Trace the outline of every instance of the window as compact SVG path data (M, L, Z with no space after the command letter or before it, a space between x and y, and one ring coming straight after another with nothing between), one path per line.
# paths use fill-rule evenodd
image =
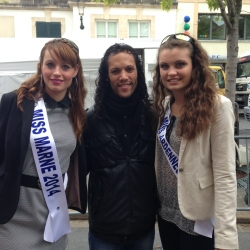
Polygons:
M204 39L209 40L207 39L214 40L224 40L226 37L225 26L223 18L219 15L214 15L200 14L198 17L198 39Z
M199 13L198 20L198 39L203 40L201 39L210 40L225 40L226 38L226 27L223 20L222 16L218 15L200 14ZM250 40L250 16L248 15L241 15L239 19L239 39L244 40Z
M250 16L248 15L242 15L241 17L240 15L239 22L239 39L242 40L250 40Z
M55 38L61 38L61 23L59 22L36 22L36 37L41 38L48 38L46 37Z
M4 24L5 25L0 25L0 37L13 37L11 38L15 37L15 33L14 20L14 16L0 16L0 24Z
M149 22L129 22L129 38L149 38Z
M117 38L117 22L111 21L105 22L107 21L98 21L96 22L97 38Z

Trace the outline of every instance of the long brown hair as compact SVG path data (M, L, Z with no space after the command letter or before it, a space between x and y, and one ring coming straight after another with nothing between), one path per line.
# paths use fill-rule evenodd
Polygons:
M182 40L177 39L173 36L159 47L157 57L157 62L154 70L153 85L153 99L154 106L162 122L165 112L163 105L166 96L170 96L170 99L173 99L173 93L164 86L161 81L159 63L159 55L163 50L168 49L170 50L174 48L187 48L190 52L190 56L192 60L192 64L193 68L190 85L187 88L184 95L185 99L184 108L178 124L178 131L180 135L188 139L192 139L209 127L212 121L217 96L216 94L216 90L214 74L209 67L209 59L207 54L197 40L192 39L192 43Z
M79 55L79 50L77 46L71 41L67 39L61 38L63 39L54 39L46 43L41 51L40 55L40 59L37 65L37 72L31 77L23 83L17 91L17 104L18 108L22 110L22 103L24 98L26 98L35 101L40 97L44 97L45 91L45 85L42 78L42 70L41 70L43 63L45 52L47 50L54 53L58 59L68 63L74 68L78 65L79 69L76 77L72 79L72 83L68 90L68 94L71 100L71 105L69 111L69 118L73 128L76 137L79 142L81 142L82 132L83 134L83 129L86 119L86 113L84 107L84 102L87 92L84 83L84 79L82 65Z

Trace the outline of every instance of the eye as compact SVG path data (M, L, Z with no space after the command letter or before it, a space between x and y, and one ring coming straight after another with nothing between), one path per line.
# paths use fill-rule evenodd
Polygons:
M161 64L160 67L161 69L165 70L169 68L170 67L166 64Z
M68 65L64 65L61 67L65 70L67 70L71 67Z
M134 71L134 67L127 67L126 70L129 74L130 73Z
M177 68L181 68L185 66L186 64L186 62L178 62L176 65Z
M48 63L45 65L49 68L53 67L53 63L49 62L51 63Z
M115 75L119 73L121 71L118 69L112 69L110 72L110 73Z

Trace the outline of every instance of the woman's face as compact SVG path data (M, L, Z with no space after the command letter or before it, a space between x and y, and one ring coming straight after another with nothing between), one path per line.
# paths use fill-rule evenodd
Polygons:
M171 49L166 49L162 50L159 54L159 60L160 76L163 84L168 90L172 91L174 95L178 93L184 94L185 90L190 83L191 79L192 71L193 67L192 66L192 60L190 56L190 52L188 48L175 48Z
M51 51L46 50L44 55L42 67L41 67L44 83L45 81L45 90L48 95L54 99L54 100L59 101L63 99L67 92L67 90L70 86L72 82L73 77L77 75L79 67L74 68L68 63L62 61L58 58L56 56L53 51L49 52Z

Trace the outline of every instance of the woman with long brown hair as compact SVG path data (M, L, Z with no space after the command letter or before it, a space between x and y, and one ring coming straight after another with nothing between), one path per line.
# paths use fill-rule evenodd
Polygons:
M158 214L158 222L160 235L164 250L189 250L238 249L238 238L236 226L236 194L237 190L235 166L234 119L234 113L230 100L217 94L213 74L209 67L209 62L207 54L196 39L181 33L167 36L163 40L158 50L157 61L154 74L154 84L153 88L154 106L159 116L159 122L158 126L155 164L157 175L158 196L161 205Z
M67 235L70 231L70 224L68 212L68 206L83 213L86 211L86 173L85 154L82 135L86 117L84 106L84 101L86 94L82 66L77 45L68 39L63 38L48 41L42 49L36 73L22 84L18 90L3 95L0 104L0 249L65 249L67 244Z

